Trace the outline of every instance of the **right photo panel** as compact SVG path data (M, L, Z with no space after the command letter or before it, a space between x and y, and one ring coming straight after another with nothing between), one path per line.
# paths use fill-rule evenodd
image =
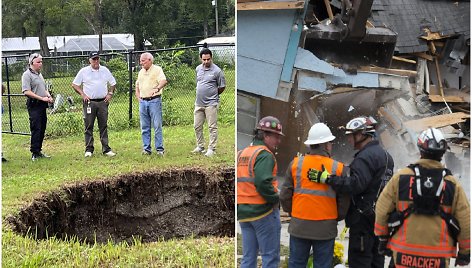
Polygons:
M470 1L424 0L309 0L275 1L237 0L237 110L236 211L237 267L314 267L318 268L367 267L469 267L470 255Z

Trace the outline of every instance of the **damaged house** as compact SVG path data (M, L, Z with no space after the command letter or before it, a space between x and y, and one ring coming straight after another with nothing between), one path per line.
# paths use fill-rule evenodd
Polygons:
M281 120L286 135L278 151L279 173L284 172L292 157L305 151L303 142L311 125L317 122L326 122L337 138L334 148L335 158L348 163L353 155L352 149L338 128L354 117L361 115L373 115L380 123L378 131L380 141L396 160L395 167L400 168L418 159L419 155L416 146L416 136L427 127L438 127L446 134L451 150L446 154L445 163L457 177L468 178L470 167L470 55L469 2L453 2L445 0L412 0L408 1L386 0L351 1L346 0L270 1L238 0L238 74L237 78L238 92L238 150L251 143L254 126L262 116L273 115Z

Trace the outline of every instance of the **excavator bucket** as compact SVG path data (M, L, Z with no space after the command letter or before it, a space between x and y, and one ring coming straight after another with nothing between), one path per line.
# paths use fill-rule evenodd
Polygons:
M316 9L327 8L329 17L321 21L317 18L314 24L314 20L307 17L319 13L317 10L307 12L306 22L308 27L304 33L304 48L310 51L320 58L326 61L351 65L374 65L382 67L389 67L394 51L397 37L396 33L389 29L383 28L366 27L371 10L373 0L360 0L356 1L344 0L340 4L339 12L334 15L328 0L325 0L326 5L320 5L320 1L310 1L310 3L319 2L308 6L309 9Z

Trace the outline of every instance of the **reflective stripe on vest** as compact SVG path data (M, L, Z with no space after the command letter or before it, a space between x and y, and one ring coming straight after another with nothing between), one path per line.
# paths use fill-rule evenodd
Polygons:
M456 253L456 246L429 246L412 244L405 241L400 241L393 236L389 242L390 248L394 251L412 255L415 255L429 257L454 257Z
M276 179L277 169L277 163L275 157L272 153L267 147L262 145L256 146L250 146L238 152L237 165L237 204L264 204L268 202L257 192L255 185L255 180L254 167L257 156L264 150L270 153L274 159L275 166L272 171L273 179L272 184L276 193L278 190L277 188L278 184Z
M317 155L305 155L307 156L296 157L293 162L292 167L292 177L294 181L294 193L292 199L292 217L294 217L305 220L323 220L336 219L338 215L337 216L336 194L332 188L326 184L316 183L309 180L307 175L310 168L321 170L322 164L331 174L342 175L343 164L326 157Z

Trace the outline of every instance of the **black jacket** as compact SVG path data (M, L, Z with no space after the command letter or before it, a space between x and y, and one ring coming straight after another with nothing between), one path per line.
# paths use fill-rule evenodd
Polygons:
M379 190L381 186L382 180L385 174L389 179L393 174L394 162L392 156L380 146L379 141L373 140L365 145L361 150L356 153L350 166L350 176L341 177L335 176L331 176L328 182L336 192L350 194L353 198L346 218L346 222L348 226L356 223L361 213L371 219L373 224L374 217L374 205L379 194Z

